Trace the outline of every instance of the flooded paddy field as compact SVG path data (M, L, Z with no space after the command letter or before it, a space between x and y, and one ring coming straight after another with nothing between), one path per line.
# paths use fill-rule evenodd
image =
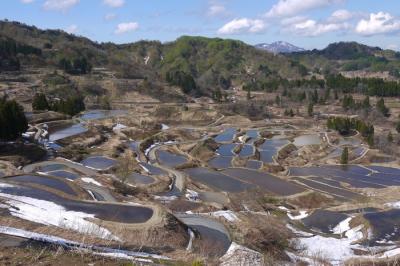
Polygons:
M334 227L338 225L339 223L349 217L348 216L348 215L341 213L318 209L319 210L315 210L312 214L305 218L301 220L302 222L306 227L318 232L329 234L333 232Z
M88 130L82 123L78 123L66 127L62 129L57 130L49 134L49 141L53 142L56 141L69 137L81 134L87 132Z
M208 165L211 167L219 169L224 169L228 168L232 166L232 161L233 157L231 156L216 156L208 162Z
M246 168L257 170L261 168L262 166L262 162L260 161L252 160L248 160L246 164Z
M51 171L46 173L52 176L54 176L64 178L71 180L75 180L75 179L79 178L79 175L75 173L69 171L62 170L58 170L54 171Z
M102 119L115 117L119 116L123 116L128 114L128 111L126 110L92 110L90 111L85 112L80 116L79 117L80 119L88 121L91 120L97 120Z
M198 182L202 183L215 189L218 190L235 193L236 192L241 192L251 188L254 188L255 186L223 174L219 172L210 170L206 168L195 168L191 169L184 170L189 176L191 178Z
M259 187L265 190L274 194L282 196L286 196L296 194L305 191L305 189L296 184L292 183L271 175L266 173L262 173L257 171L239 168L232 168L223 171L222 173L228 176L230 176Z
M60 191L69 195L76 196L77 196L77 194L67 182L51 177L47 176L31 175L19 175L21 176L7 177L7 180L15 182L22 184L27 183L35 184L39 185Z
M177 154L167 151L161 150L157 150L156 152L157 160L158 160L160 164L165 165L171 167L175 167L183 164L187 162L188 160L185 156Z
M268 120L256 122L244 119L237 123L222 116L220 122L207 126L173 123L160 127L166 121L162 119L125 122L129 118L107 119L125 115L129 112L93 110L74 118L82 122L56 132L59 138L80 132L80 126L91 131L100 128L96 133L101 135L102 143L91 145L76 157L64 156L74 161L53 157L44 162L23 168L27 178L8 182L16 187L0 186L1 192L10 203L13 195L46 201L59 206L67 211L85 214L86 220L133 224L148 223L137 229L146 234L162 235L167 230L176 231L176 226L183 226L184 230L177 236L185 239L184 244L174 250L183 254L202 252L209 256L222 257L232 246L232 241L251 247L261 253L264 241L282 241L282 236L289 242L296 238L303 244L308 241L318 243L336 241L348 249L351 242L345 231L350 231L363 223L363 231L357 231L357 237L366 232L373 232L368 243L358 242L359 247L381 245L398 241L397 222L400 218L395 204L387 205L388 201L397 202L395 194L385 199L386 190L397 192L396 187L400 185L399 169L378 165L336 165L344 147L349 147L351 162L366 162L355 157L363 156L368 146L356 136L344 138L319 126L307 128L301 123L291 126L283 120L270 125ZM120 177L121 160L126 156L132 156L132 167L125 178ZM122 120L127 125L126 129L117 132L112 129ZM144 152L141 143L145 146L149 143L155 144ZM42 171L46 176L29 178ZM168 239L174 239L175 235L168 231ZM167 216L157 216L161 209ZM92 138L88 133L82 137ZM380 200L374 202L374 196Z
M117 164L116 160L107 157L101 156L92 156L87 158L81 162L84 166L94 169L99 170L107 170L116 165Z
M123 223L141 223L145 222L152 217L153 213L152 209L146 207L126 205L103 203L88 202L72 200L65 198L51 192L36 188L26 187L22 185L4 186L0 187L1 192L3 195L11 195L27 197L35 199L42 200L54 203L63 207L67 210L92 214L97 218L102 220Z
M295 138L293 144L299 147L309 145L317 145L321 144L321 139L319 135L317 134L314 134L310 135L302 135L298 137Z
M155 180L153 177L136 173L132 173L132 174L128 176L127 181L136 184L150 184L156 181Z
M220 143L227 142L231 142L234 138L237 132L235 128L228 128L222 133L215 137L215 141Z
M364 217L368 222L371 226L372 234L372 238L368 241L373 244L392 244L395 242L400 241L400 209L392 209L392 210L377 212L373 212L364 214Z
M289 176L301 176L305 177L310 176L319 177L323 178L320 181L324 184L324 178L328 178L334 180L347 183L356 188L383 188L389 186L398 186L399 184L400 176L399 176L377 172L372 172L369 168L371 167L376 169L376 171L381 168L376 168L372 166L363 167L354 165L343 166L335 165L322 165L324 166L306 167L289 167ZM397 169L393 168L383 168L388 172L397 172Z

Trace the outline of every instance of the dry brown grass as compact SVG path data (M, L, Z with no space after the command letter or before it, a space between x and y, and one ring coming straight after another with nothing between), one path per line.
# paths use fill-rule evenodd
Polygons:
M333 201L332 199L320 193L316 192L312 192L307 194L296 197L297 198L288 199L288 202L300 208L307 209L322 208L320 207L326 206L332 203Z

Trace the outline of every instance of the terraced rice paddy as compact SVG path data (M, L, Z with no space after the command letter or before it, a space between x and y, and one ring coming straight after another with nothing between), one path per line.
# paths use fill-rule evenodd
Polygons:
M117 164L116 160L102 156L92 156L87 158L81 162L84 166L89 167L93 169L100 170L106 170L116 165Z
M187 162L188 161L186 157L182 155L172 153L168 151L161 150L157 150L156 152L157 160L163 165L165 165L171 167L175 167L179 165L181 165Z

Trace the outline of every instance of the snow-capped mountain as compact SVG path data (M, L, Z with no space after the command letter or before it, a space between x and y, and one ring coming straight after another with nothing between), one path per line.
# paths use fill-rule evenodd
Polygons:
M305 49L295 46L287 42L282 41L278 41L270 44L264 43L259 44L255 45L256 48L268 51L274 53L289 53L305 51Z

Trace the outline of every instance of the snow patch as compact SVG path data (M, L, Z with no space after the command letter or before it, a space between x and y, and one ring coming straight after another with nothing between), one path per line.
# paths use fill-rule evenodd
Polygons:
M113 127L112 131L113 129L114 133L116 131L118 131L122 129L123 129L128 127L122 124L118 123Z
M187 189L186 192L185 196L189 201L193 201L195 202L199 201L199 196L198 192L197 192L193 190ZM171 186L170 190L172 188Z
M300 214L295 216L294 216L289 212L288 211L287 215L291 220L300 220L305 218L310 215L306 212L308 211L300 211Z
M85 234L93 235L101 238L120 241L119 238L111 234L111 232L106 229L86 220L89 218L95 218L95 215L86 213L66 210L64 207L52 202L24 196L18 196L6 194L0 192L0 196L6 198L6 204L10 205L9 210L12 215L19 218L30 221L46 225L51 225L62 228L73 230Z
M150 56L146 56L145 58L144 56L144 61L145 65L147 65L150 59Z
M234 242L232 242L228 250L220 259L221 263L220 266L240 266L245 265L260 266L264 265L264 261L263 256L262 254L256 251L250 249L246 247L240 245Z
M227 221L232 222L239 221L239 218L231 211L230 210L224 211L220 210L222 211L217 211L209 213L212 215L212 216L220 218L221 217L225 218Z
M340 234L340 235L347 231L349 231L351 229L350 224L351 219L352 221L352 217L349 217L347 218L341 222L332 230L334 234Z
M88 177L85 177L81 178L82 181L86 183L89 183L102 187L103 185L97 181L92 178Z

